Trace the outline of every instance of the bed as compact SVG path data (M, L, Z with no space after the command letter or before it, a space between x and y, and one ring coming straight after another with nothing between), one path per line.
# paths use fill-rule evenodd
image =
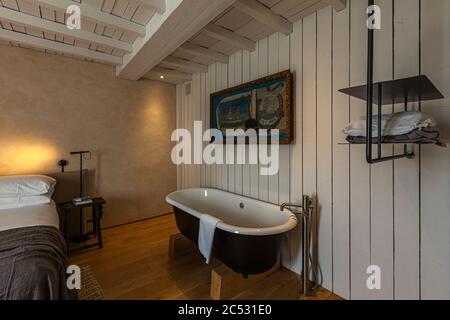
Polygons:
M59 229L59 218L55 202L53 201L49 204L45 204L26 207L21 208L7 209L0 210L0 232L2 231L19 228L38 226L47 226Z
M54 200L48 203L32 205L16 208L0 208L0 300L63 300L76 298L76 291L68 289L66 283L66 273L68 262L65 241L59 229L59 221L57 209Z

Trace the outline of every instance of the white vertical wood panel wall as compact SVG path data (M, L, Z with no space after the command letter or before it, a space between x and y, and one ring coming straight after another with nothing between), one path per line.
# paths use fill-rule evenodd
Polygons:
M338 89L366 83L366 69L367 31L365 27L366 1L350 0L345 10L337 13L330 7L313 14L294 24L294 32L289 36L277 33L257 42L257 49L253 52L242 50L232 54L228 65L218 63L210 66L207 74L195 74L191 83L191 94L187 96L185 84L177 87L177 123L180 128L193 129L193 120L203 120L205 127L209 126L211 93L271 74L288 69L295 73L295 141L291 146L280 146L280 171L276 176L260 176L258 165L185 165L178 168L178 188L199 187L213 187L277 204L288 201L300 202L302 194L313 195L319 215L319 261L322 270L324 287L347 299L450 299L450 150L432 146L412 147L418 156L413 160L397 160L370 166L366 163L364 146L351 146L339 144L346 141L342 129L348 122L365 114L365 103L339 93ZM449 20L450 0L376 0L382 11L382 29L375 34L375 81L395 79L424 73L430 77L448 99L410 105L415 111L420 109L436 117L440 123L445 141L450 139L450 54ZM301 271L301 235L298 228L288 236L283 253L283 265L297 272ZM369 265L378 265L381 269L381 290L369 290L366 285L368 275L366 271ZM383 155L390 155L399 151L398 147L384 146ZM384 106L383 113L399 110L404 106Z

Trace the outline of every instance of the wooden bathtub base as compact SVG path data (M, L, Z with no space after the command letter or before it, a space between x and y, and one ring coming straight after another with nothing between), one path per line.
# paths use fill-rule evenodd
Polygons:
M212 269L211 274L211 282L210 295L213 300L225 300L230 299L240 293L248 289L258 282L262 281L271 274L275 272L280 268L280 264L278 262L272 269L264 273L256 275L251 275L245 280L242 275L235 272L222 263L217 267Z
M222 262L211 270L211 280L210 295L213 300L224 300L229 299L244 291L245 291L254 285L275 272L280 269L280 263L278 262L272 269L264 273L256 275L251 275L246 279L244 279L243 275L235 272L224 264ZM169 241L169 257L171 261L191 253L198 251L196 246L188 239L180 233L170 236Z
M185 237L180 233L172 235L169 238L169 256L170 260L174 260L188 254L196 251L196 248L190 240Z

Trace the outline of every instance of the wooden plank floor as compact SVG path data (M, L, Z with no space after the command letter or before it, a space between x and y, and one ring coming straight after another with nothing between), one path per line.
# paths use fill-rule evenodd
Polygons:
M103 234L104 246L102 250L93 250L71 257L70 263L82 266L90 265L105 294L105 299L136 299L140 300L153 299L209 299L210 279L211 268L218 264L216 260L210 265L206 265L199 253L194 252L171 262L168 257L168 240L170 235L178 232L173 215L167 215L123 226L106 229ZM305 299L298 294L299 286L299 281L296 274L283 268L248 290L237 295L234 299L266 299L270 300L285 299ZM333 300L340 298L324 289L320 289L312 299Z

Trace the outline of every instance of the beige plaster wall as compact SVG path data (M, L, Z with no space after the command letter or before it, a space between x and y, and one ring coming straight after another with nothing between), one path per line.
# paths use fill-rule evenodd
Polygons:
M81 149L92 150L93 158L85 163L87 167L95 170L95 193L105 197L107 204L103 221L105 226L110 226L170 212L170 208L164 201L165 195L176 189L176 167L171 163L170 154L172 146L170 135L175 126L176 93L173 85L146 80L135 82L115 78L115 69L111 66L89 63L54 55L49 55L31 50L0 45L0 175L53 172L57 170L56 164L59 159L67 159L71 162L67 170L78 170L78 159L69 155L70 151Z

